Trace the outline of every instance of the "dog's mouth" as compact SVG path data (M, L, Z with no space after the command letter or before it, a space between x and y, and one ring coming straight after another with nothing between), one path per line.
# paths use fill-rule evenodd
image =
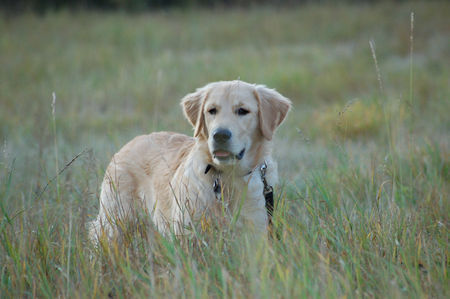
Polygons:
M235 159L240 160L244 157L245 152L245 148L244 148L237 154L233 154L232 152L224 150L215 150L213 153L214 158L220 160L218 161L223 161L235 158Z

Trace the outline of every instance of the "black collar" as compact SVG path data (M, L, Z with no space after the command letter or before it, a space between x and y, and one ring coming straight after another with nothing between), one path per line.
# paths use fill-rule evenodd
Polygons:
M210 164L209 163L206 167L205 171L204 172L206 175L210 170L212 168L214 167Z

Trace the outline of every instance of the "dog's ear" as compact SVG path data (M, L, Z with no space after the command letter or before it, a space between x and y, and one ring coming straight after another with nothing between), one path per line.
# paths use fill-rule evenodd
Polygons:
M273 135L275 131L285 118L291 106L290 100L286 98L276 91L268 88L262 85L257 85L255 88L254 94L258 102L259 108L258 114L259 118L259 123L262 135L268 140L271 140Z
M207 96L207 88L203 87L198 89L194 92L187 95L181 100L181 104L183 108L183 111L185 116L194 128L194 137L197 137L203 132L207 138L207 132L205 124L205 120L203 112L205 100Z

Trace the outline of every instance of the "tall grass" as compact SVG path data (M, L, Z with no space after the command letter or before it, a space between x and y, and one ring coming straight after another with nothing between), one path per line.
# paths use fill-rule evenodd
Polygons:
M449 73L443 63L449 60L448 5L444 2L416 2L396 4L304 6L290 10L261 8L253 10L167 12L137 15L57 12L40 17L26 15L0 20L0 135L3 146L0 157L0 289L1 297L271 297L446 297L450 296L448 275L449 155ZM148 216L143 210L137 217L137 225L124 230L121 240L103 240L98 248L88 242L86 224L98 213L98 193L104 170L111 156L133 136L155 130L171 130L192 134L187 122L183 120L178 101L185 94L210 81L238 78L274 87L293 101L295 107L276 136L274 154L278 161L282 183L275 191L278 202L273 221L280 237L257 240L233 228L212 229L212 224L181 238L163 237L154 229ZM48 95L53 89L58 96L57 111L49 110ZM373 40L372 50L366 41Z
M57 144L56 123L55 115L56 105L56 95L54 91L52 94L52 102L51 106L52 110L52 126L54 138L54 153L55 157L56 181L56 197L58 201L60 199L59 192L59 187L60 189L59 182L59 177L58 148Z

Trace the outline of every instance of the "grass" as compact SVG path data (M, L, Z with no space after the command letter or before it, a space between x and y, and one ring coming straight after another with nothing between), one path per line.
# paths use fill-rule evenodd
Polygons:
M449 297L448 261L449 169L450 93L447 63L450 59L449 6L446 2L413 2L396 4L303 6L291 9L273 8L221 11L175 11L129 15L117 13L73 12L49 13L42 17L27 15L0 19L0 174L0 297L139 297L156 296L173 297ZM96 250L87 240L86 225L98 212L98 193L104 170L112 155L127 141L136 135L158 130L170 130L192 134L178 104L183 95L211 81L238 79L274 87L293 101L294 108L277 134L274 154L279 162L282 181L276 192L279 202L274 221L280 232L280 240L255 240L234 230L208 230L180 240L164 239L148 225L149 219L142 215L138 228L126 235L124 246L115 241ZM378 71L375 66L369 41L373 41ZM411 11L414 11L414 34L411 40ZM52 114L53 91L57 99ZM378 75L384 85L380 92Z

